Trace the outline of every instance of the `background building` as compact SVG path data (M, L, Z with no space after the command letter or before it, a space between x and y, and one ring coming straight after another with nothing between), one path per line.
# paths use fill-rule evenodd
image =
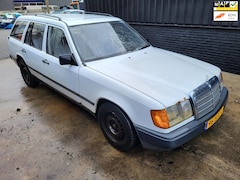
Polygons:
M69 4L73 1L71 0L49 0L49 4L52 5L64 6L65 5L71 5Z
M14 5L14 9L17 10L22 10L22 7L25 6L40 6L45 4L45 1L43 0L13 0Z
M45 4L45 0L1 0L0 3L0 11L21 10L21 9L23 6L27 6L31 5L34 6L39 5L43 5ZM50 5L59 5L57 6L71 5L69 4L73 1L71 0L48 0Z
M11 10L15 9L14 8L14 4L12 0L1 0L0 3L0 11Z

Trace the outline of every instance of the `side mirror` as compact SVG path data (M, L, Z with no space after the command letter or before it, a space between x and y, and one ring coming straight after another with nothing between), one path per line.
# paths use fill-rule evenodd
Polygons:
M73 65L77 66L77 64L74 58L71 54L64 54L59 56L59 61L61 65Z

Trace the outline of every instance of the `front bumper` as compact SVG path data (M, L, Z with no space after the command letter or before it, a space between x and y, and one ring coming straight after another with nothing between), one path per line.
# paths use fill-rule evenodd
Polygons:
M176 130L166 134L153 132L147 130L142 128L143 127L136 127L136 130L143 148L155 150L160 151L165 150L169 150L174 149L180 146L194 138L204 132L205 123L218 113L218 112L221 108L221 107L226 105L228 97L228 90L224 87L221 94L221 98L220 101L215 109L206 115L201 118L197 120L193 120L193 121L181 127Z

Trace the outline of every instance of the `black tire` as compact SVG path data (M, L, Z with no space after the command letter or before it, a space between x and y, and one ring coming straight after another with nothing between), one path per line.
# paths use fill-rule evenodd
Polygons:
M120 151L126 152L131 150L134 146L135 147L138 142L138 138L132 124L129 119L123 111L117 106L111 103L105 103L100 106L100 107L98 111L98 120L102 131L105 137L110 144L115 148Z
M38 86L39 82L39 80L32 75L24 61L22 59L19 61L19 65L22 77L23 77L23 79L27 85L28 86L33 88L37 86Z

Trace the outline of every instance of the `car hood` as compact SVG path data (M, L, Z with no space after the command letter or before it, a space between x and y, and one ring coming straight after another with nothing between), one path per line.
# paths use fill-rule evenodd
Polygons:
M215 75L219 75L220 69L212 65L187 56L156 48L150 46L150 47L134 52L123 55L105 59L86 63L89 68L93 69L126 85L149 96L167 106L172 105L179 101L189 97L189 93Z

